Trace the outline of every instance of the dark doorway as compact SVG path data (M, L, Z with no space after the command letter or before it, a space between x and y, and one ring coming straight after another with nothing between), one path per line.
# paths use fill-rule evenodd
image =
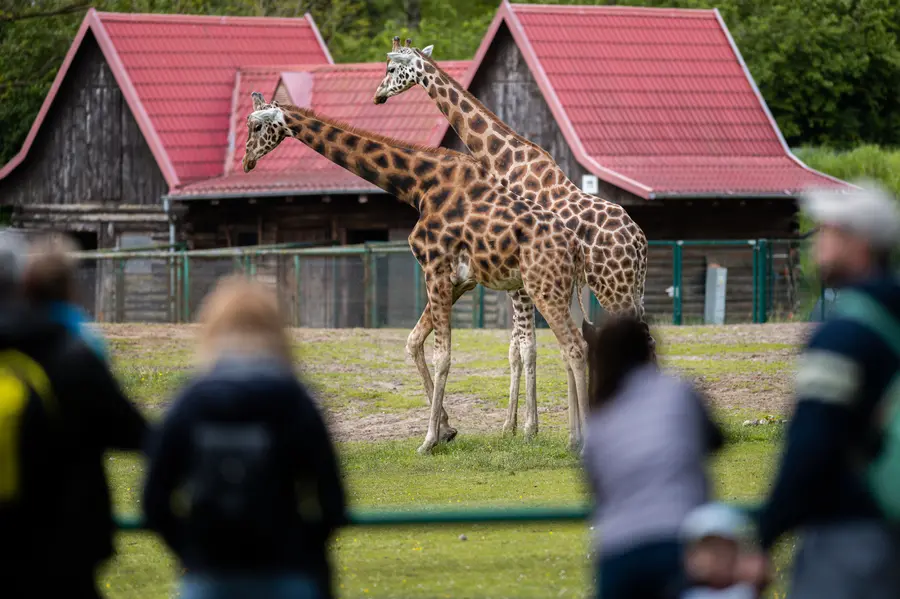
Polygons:
M236 236L236 243L238 247L256 246L259 243L258 232L245 231L243 232L238 232Z
M389 233L388 229L357 229L355 230L347 230L347 239L346 243L349 245L354 245L369 242L385 242L389 240Z
M92 319L96 317L97 287L98 268L99 264L97 259L80 259L76 275L76 294L78 301ZM93 231L78 231L67 233L76 244L81 251L92 251L98 249L98 233Z
M365 287L366 277L366 263L362 257L356 257L340 260L343 264L342 274L347 284L340 286L348 291L348 295L342 299L343 308L341 326L366 326L367 317L372 326L383 326L387 321L388 307L390 254L371 254L370 266L375 280L371 289L375 296L367 306L369 295ZM389 241L389 229L348 229L346 233L346 244L355 245L369 242L374 243Z

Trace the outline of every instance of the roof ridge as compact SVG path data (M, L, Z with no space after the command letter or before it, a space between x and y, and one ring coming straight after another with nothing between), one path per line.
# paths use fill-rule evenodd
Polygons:
M577 5L555 4L531 4L509 3L509 7L516 12L560 12L581 12L612 13L617 12L626 13L631 12L645 14L656 14L660 16L695 18L714 15L715 9L636 6L612 5Z
M276 17L231 15L227 16L174 13L132 13L108 11L95 11L96 16L102 19L126 22L133 21L166 21L199 22L210 24L216 22L223 25L245 23L249 24L295 26L301 23L310 28L311 24L305 15L300 17Z

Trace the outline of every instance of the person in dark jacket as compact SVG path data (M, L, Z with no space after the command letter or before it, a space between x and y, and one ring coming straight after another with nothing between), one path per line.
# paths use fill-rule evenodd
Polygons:
M152 444L144 497L144 508L149 528L159 532L188 571L182 582L183 599L256 597L306 599L333 597L326 543L334 531L346 522L344 492L334 450L324 422L310 396L293 371L290 342L283 327L275 296L259 285L239 277L223 280L205 301L200 313L202 369L177 397Z
M686 584L680 536L683 518L710 498L705 468L706 457L724 444L723 434L710 417L703 399L691 383L659 370L642 324L636 317L610 316L599 329L585 323L582 330L588 345L588 358L590 415L587 421L583 461L596 509L592 522L597 536L595 542L598 559L599 599L675 599Z
M126 399L112 374L89 346L54 319L43 308L22 302L21 295L6 300L0 310L0 367L10 368L27 361L33 379L48 385L38 384L41 401L29 401L20 412L4 411L5 434L14 434L18 443L5 448L11 455L6 456L19 474L12 499L0 507L0 578L4 597L52 597L99 598L95 576L98 567L113 554L114 525L103 457L108 450L140 450L145 440L146 422L132 404ZM52 252L29 255L22 277L52 288L64 256Z
M776 480L766 502L757 514L759 539L763 549L752 567L746 567L744 578L761 586L768 581L769 567L765 554L784 533L799 531L799 549L794 560L791 599L900 598L900 535L883 517L863 478L863 466L879 452L874 417L887 386L900 369L898 357L877 332L841 315L830 317L815 330L798 359L796 382L796 402ZM895 199L875 185L867 184L851 192L812 191L803 198L803 208L818 226L813 253L823 284L840 290L855 290L878 302L894 319L900 319L900 283L889 271L889 256L900 240L900 212Z

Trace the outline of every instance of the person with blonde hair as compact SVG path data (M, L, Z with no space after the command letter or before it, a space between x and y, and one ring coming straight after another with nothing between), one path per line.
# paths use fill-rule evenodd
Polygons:
M143 503L148 526L160 533L188 571L182 582L183 599L208 599L254 597L305 599L333 597L326 542L337 528L346 523L345 497L335 453L325 425L308 392L294 373L290 340L283 326L275 295L259 284L236 276L221 280L204 302L199 314L198 372L174 401L149 449L150 458Z

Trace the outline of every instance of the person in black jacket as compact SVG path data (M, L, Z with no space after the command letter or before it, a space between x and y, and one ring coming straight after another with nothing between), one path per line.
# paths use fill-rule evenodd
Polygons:
M4 597L50 597L99 598L95 580L96 569L113 554L114 525L104 466L104 454L110 449L139 450L145 442L146 421L123 395L112 373L89 346L50 316L41 305L30 305L10 293L0 308L0 369L7 369L27 361L33 379L50 383L41 389L42 399L28 402L20 412L4 411L5 434L14 434L18 443L6 446L6 467L13 466L19 474L12 494L0 508L0 579ZM65 258L52 250L29 256L22 276L50 287L65 283L55 275L72 276L56 266Z
M900 369L900 358L878 332L843 315L830 317L815 330L798 359L796 379L796 407L790 423L777 477L764 505L757 513L759 539L764 553L748 563L742 578L761 586L768 582L769 564L765 555L780 537L793 530L802 533L794 563L790 599L900 598L900 533L881 512L864 478L864 468L879 452L880 438L875 424L888 387ZM900 212L895 199L875 185L869 184L852 192L812 191L803 198L803 208L818 226L813 253L823 284L844 292L851 291L865 296L896 320L900 320L900 282L889 270L890 255L900 240Z
M275 297L263 287L238 277L223 280L205 301L200 313L202 371L183 389L170 408L152 445L144 495L144 508L148 526L160 533L188 571L182 582L183 599L253 597L306 599L333 597L326 545L332 533L346 522L345 498L335 454L324 422L310 396L293 372L290 343L282 325Z

